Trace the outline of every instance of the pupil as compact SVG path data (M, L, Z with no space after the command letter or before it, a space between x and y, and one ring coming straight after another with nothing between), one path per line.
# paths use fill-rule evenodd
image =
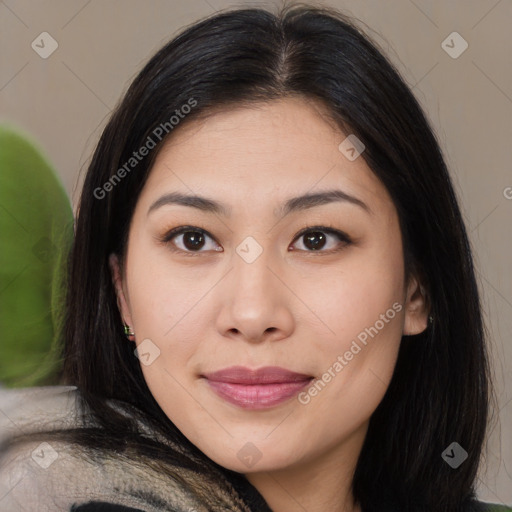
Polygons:
M305 235L306 239L305 246L311 249L315 250L319 248L324 247L323 246L325 242L325 235L321 232L312 232L311 234Z
M184 244L187 248L188 249L196 249L201 248L204 243L204 238L202 234L197 232L186 232L184 235ZM187 243L190 241L192 243Z

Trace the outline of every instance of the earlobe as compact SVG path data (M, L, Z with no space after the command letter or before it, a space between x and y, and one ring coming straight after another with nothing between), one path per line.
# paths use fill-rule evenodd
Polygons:
M422 333L428 328L429 316L427 294L425 289L418 281L417 277L412 277L409 283L407 291L407 295L405 303L405 313L403 333L405 335L414 335Z
M113 252L109 257L109 264L111 272L113 284L116 292L118 308L121 316L125 325L133 327L130 310L123 287L123 281L120 263L118 256Z

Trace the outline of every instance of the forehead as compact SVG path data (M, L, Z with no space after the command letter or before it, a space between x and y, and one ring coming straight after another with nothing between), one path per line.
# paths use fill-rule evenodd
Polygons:
M377 209L392 207L391 200L385 188L361 156L351 160L340 149L345 147L347 136L332 120L323 105L314 101L300 98L289 98L218 111L204 119L191 121L176 129L158 154L140 199L147 202L168 191L178 191L189 194L201 193L216 197L228 204L239 202L255 205L263 198L275 197L278 203L290 196L335 188L358 197L362 196Z
M285 155L313 155L320 159L334 140L344 135L330 118L325 107L316 101L294 97L217 110L201 120L194 120L177 129L168 140L159 156L164 157L169 152L175 157L180 157L187 146L193 146L199 156L207 156L214 153L218 159L221 152L237 153L249 161L255 156L261 159L275 159ZM306 138L308 142L307 147L300 145Z

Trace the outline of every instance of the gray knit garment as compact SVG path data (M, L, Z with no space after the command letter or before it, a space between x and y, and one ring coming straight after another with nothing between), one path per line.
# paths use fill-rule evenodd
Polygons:
M131 459L125 454L103 452L99 455L89 453L85 448L62 442L38 440L12 447L0 456L0 512L69 512L74 506L93 501L99 501L122 505L147 512L215 512L219 511L251 512L235 489L220 472L205 476L181 467L170 466L176 478L171 478L152 467L151 460L139 456ZM20 389L0 389L0 443L13 435L64 427L68 428L81 425L76 400L77 386L46 386ZM161 440L160 436L155 434L144 425L138 422L139 429L148 437Z

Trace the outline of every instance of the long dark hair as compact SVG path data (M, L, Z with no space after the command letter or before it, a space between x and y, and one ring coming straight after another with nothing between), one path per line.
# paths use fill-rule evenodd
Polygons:
M79 387L84 403L116 444L104 443L103 449L137 441L125 419L108 406L106 399L120 400L134 406L165 435L189 447L207 471L213 463L184 437L159 407L146 384L138 361L124 335L108 262L109 253L124 255L130 219L155 157L166 138L183 125L220 109L292 96L321 102L344 132L356 135L366 147L362 157L391 194L399 215L407 277L414 271L427 291L433 323L423 334L403 337L394 374L384 398L372 416L353 480L353 494L364 512L385 509L415 511L463 511L475 497L474 486L487 423L490 383L481 311L470 246L453 187L438 142L420 106L398 72L354 22L333 9L299 4L282 7L277 15L261 9L241 9L222 11L186 28L154 55L135 79L108 122L95 151L83 185L70 261L61 383ZM469 455L456 471L443 461L441 453L455 440ZM157 146L132 167L125 164L151 138ZM173 128L169 119L187 111ZM92 435L87 442L93 445L96 439ZM224 469L229 479L234 473Z

